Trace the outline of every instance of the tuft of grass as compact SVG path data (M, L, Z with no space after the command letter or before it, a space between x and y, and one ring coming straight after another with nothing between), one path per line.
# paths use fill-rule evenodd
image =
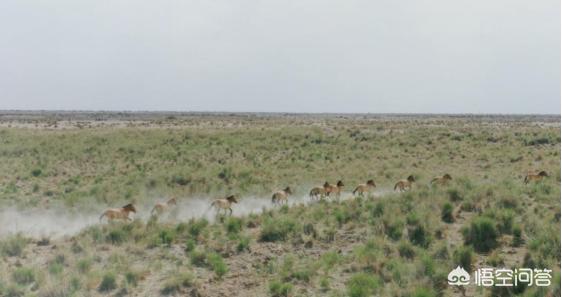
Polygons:
M456 220L454 220L453 211L453 207L451 203L448 202L444 204L442 208L441 217L442 221L448 223L452 223Z
M454 188L453 189L449 189L447 192L449 199L452 202L458 202L463 200L463 198L461 194L458 189Z
M472 270L473 254L473 249L470 247L464 246L460 247L454 251L453 255L454 267L459 266L463 267L463 268L469 272L473 271Z
M250 237L242 236L238 239L238 243L236 247L236 248L239 253L246 251L250 251L250 247L249 247L251 239Z
M406 241L401 241L399 245L398 244L398 249L400 256L409 259L411 259L415 257L415 251L412 245Z
M490 218L484 217L477 217L472 220L469 227L464 227L462 230L463 236L466 244L472 245L477 252L487 252L491 250L497 246L497 239L499 235L496 229L494 222Z
M222 256L217 253L212 252L207 254L207 262L210 268L214 271L217 278L221 279L228 271L228 267L224 262Z
M194 282L193 274L186 272L181 272L174 275L169 279L164 282L162 287L159 291L164 295L175 295L181 292L182 288L187 288L193 286Z
M114 273L110 272L107 273L102 276L102 280L99 286L98 287L98 291L102 293L107 293L117 288L116 277Z
M362 273L357 273L352 276L346 285L347 290L349 297L366 297L375 295L376 292L380 285L380 281L377 277L372 274Z
M430 244L432 240L431 238L431 234L427 231L425 227L421 225L419 225L410 230L409 228L408 235L411 243L418 246L425 248L427 248Z
M292 284L275 280L269 283L269 292L272 297L288 297L293 289L293 288Z
M436 297L437 295L434 291L428 288L419 288L415 290L411 296L414 297Z
M33 283L35 281L36 277L35 273L33 269L24 267L20 267L15 269L12 274L12 278L17 284L21 285L25 285Z
M243 220L241 218L233 217L229 217L226 221L225 226L227 233L232 235L233 234L235 235L239 233L242 229L243 224Z
M126 232L124 230L120 229L114 229L109 232L106 237L106 241L111 243L115 245L118 245L126 241L128 236Z
M21 235L20 234L16 234L16 235L11 236L4 240L5 241L0 242L0 250L2 254L3 255L13 257L17 257L21 255L28 242L28 240Z
M280 219L273 219L266 221L261 231L259 239L264 242L268 242L285 241L291 233L293 233L297 228L296 222L291 219L285 218Z

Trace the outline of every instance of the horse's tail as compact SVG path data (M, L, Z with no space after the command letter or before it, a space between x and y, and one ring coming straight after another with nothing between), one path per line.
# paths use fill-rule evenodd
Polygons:
M272 203L275 203L276 199L276 194L273 194L271 200Z
M394 189L395 191L398 187L400 183L401 182L397 182L394 187Z
M101 224L102 219L106 214L106 212L103 212L101 216L99 217L99 221Z
M359 189L359 187L357 187L353 190L352 194L355 195L355 194Z
M440 179L437 177L435 178L433 178L430 182L430 184L432 184L436 182L436 181Z
M156 206L154 206L150 213L151 216L153 216L155 211L156 211Z
M309 193L309 197L312 198L314 197L316 192L315 189L311 189L311 191Z
M526 175L524 180L524 184L528 184L529 180L529 175Z

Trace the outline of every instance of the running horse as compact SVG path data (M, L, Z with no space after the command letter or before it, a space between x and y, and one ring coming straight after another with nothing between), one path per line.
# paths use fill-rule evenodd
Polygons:
M136 213L136 209L133 204L130 203L120 208L112 208L105 210L99 218L100 223L104 216L106 217L108 221L119 220L123 220L125 221L132 220L129 216L130 212Z
M288 196L292 194L292 191L290 187L288 185L285 189L274 193L272 196L272 203L275 204L279 204L288 203Z
M364 184L360 184L353 190L353 194L354 196L356 192L357 193L361 196L363 196L365 192L369 192L371 189L372 188L376 188L376 184L375 184L374 180L370 179Z
M163 202L156 203L152 210L151 211L151 215L161 216L163 213L167 211L172 207L176 206L177 205L177 201L175 197L173 197L165 202L161 203Z
M394 189L394 190L399 189L401 192L406 190L406 188L411 191L411 187L414 182L415 182L415 178L411 175L405 180L400 180L395 184Z
M231 207L232 203L238 203L238 202L234 195L227 196L229 197L214 200L211 204L211 207L213 207L217 210L217 216L221 210L224 210L226 215L226 211L229 211L229 215L232 215L232 209Z

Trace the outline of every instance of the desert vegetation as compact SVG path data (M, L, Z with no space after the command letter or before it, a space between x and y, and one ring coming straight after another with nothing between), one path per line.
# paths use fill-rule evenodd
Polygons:
M321 115L143 115L139 117L101 115L99 122L86 116L51 115L40 117L0 117L0 210L59 210L63 213L100 213L105 209L135 203L139 215L132 220L90 225L74 233L55 237L37 237L24 233L0 232L0 296L435 296L463 296L460 290L447 284L447 273L459 265L471 272L481 267L538 268L553 269L551 287L516 287L497 290L468 286L466 296L560 296L560 118L538 117L488 117ZM207 201L233 194L241 201L232 205L233 216L182 216L181 208L194 198ZM242 210L245 196L271 202L272 193L288 186L293 190L286 203L249 213ZM343 188L340 199L309 200L309 189L326 181L343 180L350 188ZM166 201L170 197L177 197L179 212L167 220L148 216L156 201ZM408 192L392 191L396 181L411 175L416 179ZM355 186L373 178L377 187L361 195L351 193ZM547 177L525 184L528 170L549 172ZM448 173L454 178L441 186L431 185L432 178ZM21 219L34 220L32 215Z

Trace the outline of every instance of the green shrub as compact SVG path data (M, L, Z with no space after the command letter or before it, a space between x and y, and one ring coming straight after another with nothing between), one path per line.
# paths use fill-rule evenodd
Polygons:
M412 245L405 241L403 241L398 245L398 249L400 256L406 258L411 259L415 257L415 251Z
M347 209L348 208L339 208L334 211L334 215L338 224L339 227L343 226L343 225L351 220L351 215Z
M414 229L409 229L408 233L410 241L415 245L425 248L427 248L431 242L431 236L429 232L424 227L420 225L413 228Z
M226 230L228 234L238 234L242 229L243 224L243 220L239 218L233 217L229 217L226 222L225 225Z
M3 255L7 256L14 257L20 256L22 252L26 246L28 242L29 241L19 234L13 236L11 236L4 240L5 241L0 242L0 250L2 254Z
M208 225L208 221L205 219L200 219L198 220L191 220L189 224L188 231L189 234L194 237L198 237L202 232Z
M424 275L430 277L430 278L434 276L436 272L435 263L434 258L429 255L426 253L421 256L421 264L423 269Z
M386 235L393 240L396 241L400 239L402 235L402 231L404 226L403 222L399 221L391 222L386 222L385 220L384 225L385 229L384 230Z
M426 288L417 288L412 295L412 297L436 297L437 295L433 290Z
M260 241L269 242L282 241L286 240L289 235L296 230L297 225L293 220L289 219L276 219L267 221L262 228L260 235Z
M48 266L48 270L50 274L57 275L61 274L63 270L63 264L56 262L52 261L54 262L50 262Z
M375 294L380 285L380 280L371 274L363 273L357 273L352 276L346 285L347 290L349 297L364 297L376 295Z
M181 272L174 275L169 279L164 282L162 287L160 291L163 295L175 295L180 292L182 287L191 287L193 284L193 276L189 273L185 272Z
M371 215L376 218L381 217L384 213L384 204L380 201L375 204L375 205L371 210Z
M236 248L238 252L250 251L249 244L250 246L250 237L247 237L243 236L238 239L238 243Z
M278 281L271 281L269 285L269 292L272 297L286 297L290 296L290 294L293 288L292 284Z
M462 267L469 272L473 271L472 270L473 254L473 249L470 247L465 246L461 246L454 251L453 255L454 267L460 266Z
M477 252L487 252L496 247L497 245L498 232L497 231L494 222L490 218L484 217L478 217L473 219L469 227L464 227L462 230L463 236L466 244L472 245Z
M209 253L207 256L207 262L208 264L215 273L216 275L219 279L223 277L228 271L228 268L220 254L214 253Z
M79 272L83 274L89 271L91 267L92 263L93 262L89 259L82 259L77 262L77 268Z
M310 268L310 267L307 268L294 270L291 274L291 278L294 279L304 282L308 283L312 277L314 273Z
M0 296L7 297L21 297L25 296L25 293L23 289L18 287L19 286L11 285L0 291L3 295Z
M355 255L357 262L362 264L368 269L372 269L373 264L382 257L383 253L376 244L374 240L368 240L364 245L358 246L355 250Z
M328 271L333 267L340 262L342 257L338 253L334 251L331 251L324 254L320 257L320 261L322 264L325 270Z
M203 252L196 249L190 252L190 260L192 265L196 266L201 267L205 266L206 256L207 255Z
M196 246L196 242L192 239L187 239L186 241L186 245L185 250L186 252L190 252L194 250Z
M175 239L175 234L173 231L165 229L166 230L161 230L159 234L159 238L162 244L166 245L167 246L171 246Z
M520 226L514 226L512 231L513 235L513 237L512 246L517 247L524 243L524 241L522 237L522 230Z
M106 241L111 243L115 245L118 245L126 241L128 236L126 232L124 230L120 229L114 229L109 232L106 238Z
M447 193L449 197L450 201L455 202L457 202L463 200L463 198L458 190L453 188L448 190Z
M498 217L499 222L498 225L498 230L503 234L509 234L512 232L513 226L514 215L513 211L509 210L505 211L503 211L499 212Z
M38 168L34 169L31 172L32 176L37 177L38 177L42 174L42 170Z
M105 274L104 275L100 284L98 288L98 292L106 293L111 291L117 288L116 279L116 275L110 272Z
M443 221L444 222L448 223L452 223L454 222L453 209L452 204L448 203L448 202L443 205L441 214L441 218Z
M141 278L141 276L139 272L133 271L127 271L125 274L125 278L128 284L133 286L137 286L139 281Z
M407 225L414 226L418 226L420 223L420 219L417 213L416 212L412 212L407 215L406 220Z
M15 282L20 285L26 285L34 282L36 277L34 271L30 268L21 267L15 269L12 274L12 277Z

